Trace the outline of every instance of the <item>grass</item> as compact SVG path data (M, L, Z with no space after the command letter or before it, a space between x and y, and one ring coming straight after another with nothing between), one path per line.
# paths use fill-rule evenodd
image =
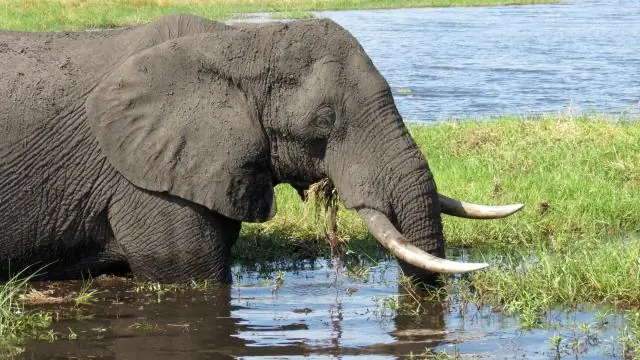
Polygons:
M0 357L9 357L19 353L22 351L21 345L26 338L46 338L50 332L48 331L52 320L51 314L44 311L29 311L25 309L24 304L20 299L20 295L26 290L28 282L33 275L29 276L23 271L13 277L8 281L0 285Z
M510 248L525 248L542 243L548 244L554 249L562 249L581 239L596 239L626 236L640 229L640 123L620 121L607 117L594 115L575 117L549 116L533 119L522 117L505 117L491 121L449 122L432 127L412 127L413 136L427 155L440 191L445 194L471 201L495 204L517 202L526 204L526 208L510 218L490 221L476 221L447 217L445 221L445 230L450 244L457 246L496 246Z
M27 268L0 285L0 358L11 357L19 354L24 351L23 344L30 339L53 341L61 338L61 334L54 331L50 327L54 319L67 318L56 311L39 309L38 306L56 304L74 304L69 310L75 313L74 319L78 320L90 317L81 313L80 307L91 305L95 302L98 291L92 288L93 282L89 280L83 282L81 287L77 293L63 296L55 296L53 290L40 291L28 285L31 279L42 271L41 269L29 275L30 268ZM65 337L70 340L77 339L77 335L68 327L69 332Z
M616 238L602 241L582 240L562 251L554 251L543 245L528 252L522 251L509 255L503 255L504 260L493 262L497 265L472 275L472 281L482 300L495 305L501 305L507 313L518 315L524 327L533 327L543 324L547 311L558 305L574 308L581 304L605 304L620 308L640 307L640 238L624 239Z
M82 286L75 297L75 306L78 307L82 305L90 305L96 301L96 296L98 291L92 288L93 283L91 279L83 282Z
M192 13L214 19L229 19L243 13L265 12L278 13L275 18L294 18L299 17L308 18L311 11L367 9L382 9L412 7L486 6L555 3L559 0L345 0L288 0L284 1L262 0L105 0L101 1L85 0L0 0L0 28L25 31L39 31L72 30L90 28L109 28L142 23L163 15L178 12Z
M445 232L449 246L467 246L500 249L529 249L542 244L557 251L572 247L579 241L621 238L640 230L640 142L640 122L615 121L611 118L594 115L574 118L558 116L546 116L541 118L505 117L487 121L445 122L434 126L410 125L410 131L427 157L441 193L474 202L496 204L520 202L527 205L521 212L504 219L483 221L444 217ZM320 245L323 237L321 222L312 205L303 203L294 189L285 184L276 188L278 212L274 219L264 224L244 224L242 235L258 253L269 249L271 245L262 246L257 242L277 240L294 249L298 246L305 251L315 254L321 251L299 243L303 238ZM344 239L369 240L365 227L355 212L341 208L337 219L339 236Z

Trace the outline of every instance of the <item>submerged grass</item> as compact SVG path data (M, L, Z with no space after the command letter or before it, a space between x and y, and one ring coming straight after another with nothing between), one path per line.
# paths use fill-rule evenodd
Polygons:
M524 251L509 255L504 255L501 264L497 258L493 266L484 271L472 275L474 286L483 300L493 304L500 304L507 313L518 315L524 327L533 327L543 324L546 312L557 305L573 308L581 304L603 304L625 309L640 307L640 238L614 239L599 241L582 240L562 251L555 251L542 245L528 252Z
M191 13L214 19L228 19L243 13L268 12L284 12L284 15L276 15L276 17L283 18L309 17L309 11L366 9L384 9L410 7L490 6L497 5L513 5L555 3L559 0L345 0L288 0L284 1L262 0L106 0L102 1L80 0L0 0L0 28L25 31L71 30L89 28L108 28L143 23L159 16L177 12Z
M510 253L491 256L487 259L493 265L485 270L471 275L473 285L483 302L498 305L510 314L517 315L525 327L535 327L544 324L545 315L554 307L567 308L574 308L582 304L602 305L622 309L640 309L640 238L635 234L627 237L617 237L601 239L578 239L570 246L559 249L555 249L548 245L540 244L531 249L519 249Z

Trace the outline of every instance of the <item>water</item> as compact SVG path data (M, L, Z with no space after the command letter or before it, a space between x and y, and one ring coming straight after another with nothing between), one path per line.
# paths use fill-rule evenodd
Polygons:
M222 286L200 291L171 291L161 294L148 289L137 293L134 282L118 279L95 281L93 287L99 290L97 303L78 311L70 305L54 305L61 319L53 324L61 339L53 342L35 341L29 342L22 357L30 359L69 358L136 359L222 359L228 358L269 359L335 358L340 359L394 359L411 354L421 354L428 348L482 358L512 358L547 359L555 354L548 344L553 334L561 334L564 349L575 339L580 345L580 359L611 358L621 355L620 342L616 340L623 324L620 316L609 315L605 329L591 331L597 335L593 340L581 333L577 324L595 324L597 320L594 311L552 312L547 318L552 330L521 330L518 320L487 306L464 305L453 296L454 301L423 302L421 311L417 314L412 311L417 304L404 294L404 308L400 314L394 306L399 295L407 293L397 283L396 262L383 262L372 268L370 272L349 276L344 272L339 275L323 261L317 261L305 269L294 272L273 273L267 276L235 269L240 274L233 287ZM40 284L39 288L51 287L67 294L79 288L80 284L70 283Z
M574 111L618 114L625 112L640 113L640 0L570 0L560 5L546 5L463 8L408 9L375 11L323 12L320 16L331 18L349 30L361 43L392 88L400 112L406 120L431 121L449 118L486 117L495 115Z

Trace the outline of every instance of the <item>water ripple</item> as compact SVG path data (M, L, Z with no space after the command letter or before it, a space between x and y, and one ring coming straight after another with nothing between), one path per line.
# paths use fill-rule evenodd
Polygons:
M484 117L499 114L516 114L526 112L561 112L569 106L575 110L604 112L613 114L630 111L638 113L640 96L640 2L635 0L604 1L598 0L575 0L559 5L513 6L477 8L405 9L386 11L323 12L319 14L338 22L356 36L393 89L399 110L406 120L431 121L454 117Z

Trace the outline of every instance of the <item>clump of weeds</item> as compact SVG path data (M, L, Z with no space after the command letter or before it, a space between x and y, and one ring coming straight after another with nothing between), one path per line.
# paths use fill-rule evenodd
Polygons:
M52 340L56 336L49 330L52 320L51 314L45 311L36 310L30 311L25 308L24 303L19 297L26 291L29 280L39 272L27 276L26 269L15 275L6 282L0 286L0 356L12 356L18 354L23 351L21 345L25 340L30 338Z
M592 304L596 303L611 307L622 308L636 307L640 305L640 260L640 239L633 237L625 239L591 240L576 240L576 245L563 251L556 251L546 246L541 246L531 251L503 254L501 260L495 259L496 265L471 275L472 282L484 301L492 305L499 306L507 313L518 317L523 327L534 328L543 325L545 317L553 307L574 308L581 304Z
M84 305L89 305L96 301L96 296L98 292L97 290L92 288L93 282L90 277L87 281L83 281L83 284L79 291L75 297L75 306L78 307Z
M416 354L412 352L407 356L407 359L414 360L453 360L462 359L462 356L457 346L458 345L454 345L453 353L452 354L442 350L438 351L430 348L425 349L422 353Z
M585 354L592 348L600 346L602 342L601 336L603 331L606 330L607 320L608 313L598 313L596 316L597 320L592 323L582 323L572 324L568 326L571 330L567 335L556 333L549 339L549 347L552 352L554 359L559 359L566 355L572 356L576 359Z
M337 219L339 204L339 199L337 191L330 179L324 179L312 185L305 192L305 200L315 204L316 213L321 217L321 222L322 230L330 248L330 254L331 258L342 258L340 247L344 242L338 235Z
M201 292L206 291L212 287L213 284L210 280L205 279L201 280L192 280L186 283L162 283L158 282L136 281L134 279L133 291L136 293L141 294L147 297L154 296L157 303L161 302L165 299L166 295L180 293L178 292L196 291Z
M141 332L158 332L160 331L160 327L158 324L152 323L147 320L142 320L138 321L129 326L130 329Z
M633 359L640 355L640 309L628 310L625 317L627 324L622 331L621 340L621 345L622 349L621 351L623 359Z

